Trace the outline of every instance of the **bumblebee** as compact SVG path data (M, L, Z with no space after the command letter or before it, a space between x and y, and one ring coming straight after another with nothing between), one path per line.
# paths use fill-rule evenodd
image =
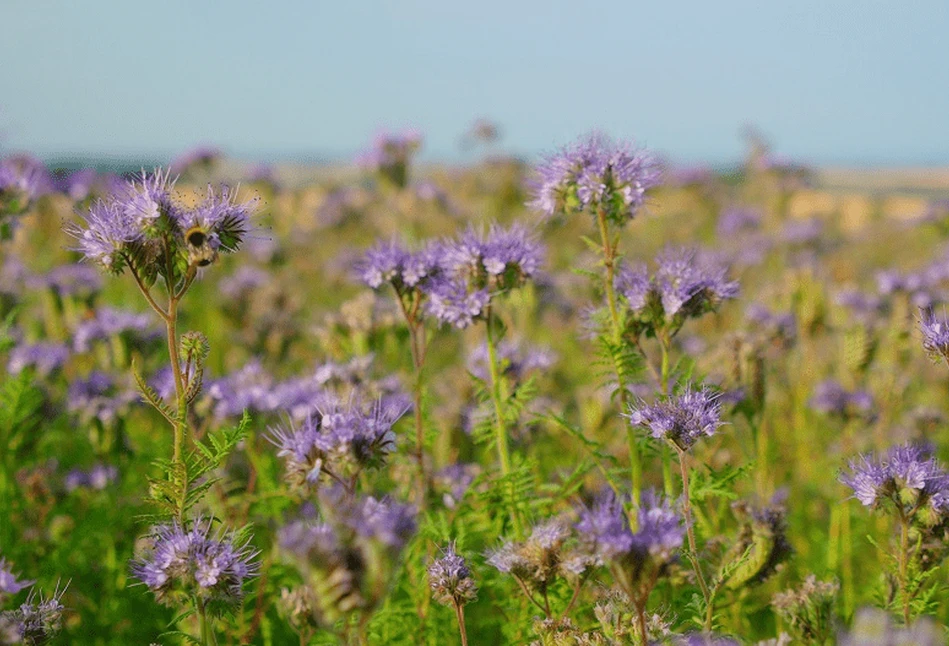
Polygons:
M198 224L188 229L184 234L184 238L188 252L189 264L201 267L206 267L216 261L218 254L216 250L211 244L212 238L206 230Z

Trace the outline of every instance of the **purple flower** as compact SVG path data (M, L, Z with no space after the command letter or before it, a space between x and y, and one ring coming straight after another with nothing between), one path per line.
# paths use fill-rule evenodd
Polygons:
M98 463L87 471L78 469L74 469L67 474L65 478L64 484L67 491L73 491L79 488L88 488L97 491L101 491L116 480L118 476L118 471L115 466Z
M922 335L922 343L924 349L935 362L941 359L949 361L949 321L945 316L937 317L932 311L926 312L921 313L919 324Z
M222 151L216 147L208 145L201 145L183 153L172 161L170 165L170 171L179 174L184 174L197 167L209 167L218 161L222 156Z
M100 291L102 286L101 278L94 268L80 264L67 264L52 269L47 274L31 277L28 281L28 285L35 288L45 288L51 290L61 297L79 296L85 298L91 297Z
M65 227L66 232L77 239L79 245L74 249L81 253L86 261L95 263L113 273L120 273L125 265L125 258L131 244L141 237L141 232L132 218L127 217L122 204L115 200L100 201L94 203L87 211L82 214L83 224L70 223Z
M637 315L641 314L648 304L652 285L650 280L648 268L645 264L641 263L634 265L621 264L614 279L614 286L617 292L625 299L630 310Z
M126 335L143 340L156 338L158 333L153 324L151 316L147 314L139 314L105 307L96 310L94 318L84 320L77 326L73 336L73 351L78 352L90 352L93 342L101 340L109 340L120 335Z
M436 488L442 492L442 499L445 506L450 509L455 509L464 498L468 490L474 481L479 467L475 464L467 464L457 463L445 467L434 474L433 479Z
M272 440L278 448L278 456L286 459L287 477L294 486L316 485L323 474L335 479L354 474L365 468L377 468L383 465L389 454L395 450L395 435L391 427L407 412L407 406L399 402L381 400L365 412L357 403L344 408L334 407L311 415L299 426L271 428Z
M591 508L584 507L579 510L579 521L576 528L583 544L590 551L603 563L627 563L639 571L649 561L659 568L671 561L681 546L685 531L681 518L668 503L652 492L644 492L637 514L638 526L636 533L631 530L626 510L611 490L607 490L598 497Z
M619 223L634 217L644 203L646 191L660 183L660 168L651 156L626 142L614 142L599 133L592 133L581 138L572 144L545 158L536 169L538 177L533 188L534 198L529 205L548 216L563 212L588 209L604 209L610 219Z
M529 372L549 369L556 361L556 356L549 348L525 346L517 342L504 339L499 343L496 351L498 360L505 373L517 381L522 380ZM486 382L490 379L488 363L489 357L487 345L482 343L469 353L467 364L468 371L480 380Z
M248 294L270 283L272 279L270 274L258 268L250 266L241 266L232 274L221 279L219 283L219 289L222 295L231 300L237 301L246 298Z
M42 342L34 344L19 344L10 351L7 368L8 372L12 374L18 374L28 367L33 367L40 376L46 377L63 366L70 356L69 350L64 344L52 342Z
M26 602L20 605L16 610L0 613L0 639L5 643L21 643L29 645L39 645L48 643L61 628L62 620L62 614L65 609L61 602L61 597L64 590L58 590L48 598L31 593Z
M22 580L18 580L17 575L13 574L12 565L4 558L0 557L0 604L4 603L7 597L15 595L21 591L33 585L34 581Z
M172 202L171 195L175 181L171 179L169 171L158 168L151 174L143 173L126 184L125 194L118 198L117 206L124 218L135 231L142 233L149 228L154 226L162 215L172 217L178 210Z
M408 168L412 159L422 145L422 135L416 130L407 130L401 133L380 132L376 137L372 148L359 154L356 160L358 167L377 172L396 186L401 188L407 186L408 176Z
M492 225L480 248L481 263L489 276L501 276L512 271L523 277L530 277L536 274L543 262L544 252L543 248L523 226L516 224L506 230L498 225Z
M722 210L719 216L717 227L717 232L720 237L728 237L745 232L753 232L759 229L763 217L761 211L757 208L737 206L733 206Z
M68 391L67 410L78 415L87 420L96 419L103 423L108 424L118 419L131 403L139 400L138 392L119 388L108 374L101 372L92 372L87 378L74 380L70 385Z
M464 558L456 553L454 542L442 551L442 555L431 563L427 569L429 582L433 597L436 601L445 605L461 606L475 599L477 590L472 574L466 563Z
M173 604L177 595L197 596L206 601L235 605L243 598L243 581L256 575L258 564L253 561L257 554L247 543L238 543L235 535L223 534L211 537L211 520L197 519L188 531L175 521L170 525L153 526L144 555L132 564L132 574L146 584L160 602Z
M689 386L682 394L650 405L641 400L638 407L630 407L628 418L633 425L647 427L654 438L670 440L682 450L687 450L699 439L704 436L711 436L722 423L720 419L721 407L719 396L708 389L694 390Z
M658 268L655 279L666 320L672 320L675 316L686 317L695 316L718 306L722 301L735 298L738 294L738 282L727 281L725 268L706 261L698 257L695 250L669 248L658 257Z
M218 252L231 253L238 249L251 229L250 219L258 205L259 199L255 197L243 202L237 202L237 191L223 185L217 192L209 184L205 199L193 210L177 210L177 222L182 231L185 244L188 250L191 261L200 264L202 259L213 262L211 255Z
M533 589L543 590L552 582L555 577L562 573L561 566L563 559L562 549L566 541L570 538L571 532L569 525L558 519L550 519L534 526L527 540L520 542L505 541L501 546L487 554L487 562L499 571L511 575L520 580Z
M814 393L809 402L810 407L826 414L844 417L861 416L868 416L872 414L874 406L874 402L871 394L865 390L848 391L840 384L831 378L819 383L815 388Z
M487 289L480 289L470 292L466 289L466 285L460 281L440 280L432 284L427 291L426 313L435 318L440 322L461 329L468 327L476 320L480 318L491 299L490 294Z
M949 512L949 475L932 455L929 449L916 445L906 444L893 447L883 456L878 458L868 454L850 462L850 474L841 474L840 481L854 490L854 497L867 507L876 508L886 501L890 501L906 513L923 508L928 503L939 513Z

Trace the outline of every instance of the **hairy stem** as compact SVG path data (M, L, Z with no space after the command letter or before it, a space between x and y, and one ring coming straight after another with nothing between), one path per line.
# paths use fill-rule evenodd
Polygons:
M675 449L678 454L683 490L682 497L687 536L689 545L689 557L706 605L708 609L705 620L705 631L711 631L712 608L712 599L699 562L693 525L689 489L689 479L685 452L676 445Z
M505 426L503 408L503 396L501 390L501 382L497 357L496 344L494 336L493 313L489 305L487 312L486 325L486 339L490 380L490 391L495 413L495 437L502 476L506 478L511 474L511 464L507 430ZM514 491L508 490L510 501L512 522L518 539L523 538L523 530L514 498Z
M467 646L468 642L465 620L463 606L455 602L454 607L458 624L462 646Z
M899 583L902 608L902 613L904 624L908 626L911 618L910 607L910 601L908 591L908 573L909 551L909 525L908 520L905 514L900 513L900 537L899 560Z
M614 282L617 248L610 241L606 210L600 207L596 213L602 248L603 263L605 268L603 286L610 312L613 343L618 347L625 343L622 327L618 310ZM630 454L630 471L633 499L639 501L642 484L642 465L635 430L631 425L626 425L628 449ZM626 387L624 369L617 359L613 361L617 380L617 387L620 395L621 413L626 413L629 406L629 395Z

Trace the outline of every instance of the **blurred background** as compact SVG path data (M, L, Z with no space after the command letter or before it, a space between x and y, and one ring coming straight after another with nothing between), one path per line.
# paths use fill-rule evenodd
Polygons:
M53 166L139 167L144 163L164 163L195 146L212 146L234 160L275 163L347 162L382 128L414 127L424 134L423 162L465 163L474 155L464 136L478 118L497 126L499 151L530 159L596 127L616 137L632 137L677 164L729 165L743 161L748 127L753 127L782 156L811 166L857 168L929 168L949 166L949 73L944 37L949 30L949 4L939 0L898 3L877 0L762 2L501 2L460 3L413 0L394 2L167 2L159 3L4 0L0 63L0 152L29 151Z

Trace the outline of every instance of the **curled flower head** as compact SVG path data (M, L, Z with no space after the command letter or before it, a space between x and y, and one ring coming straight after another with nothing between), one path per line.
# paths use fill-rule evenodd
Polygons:
M332 478L348 477L366 468L378 468L395 449L395 435L391 427L408 411L406 402L384 398L366 410L356 402L344 407L332 406L311 415L299 426L272 428L272 440L278 448L278 456L286 458L287 477L294 486L317 485L323 475Z
M454 542L442 551L442 555L431 563L428 568L429 583L433 597L436 601L445 605L455 605L460 606L473 601L476 597L477 587L470 571L464 558L456 553Z
M854 497L867 507L878 508L885 504L891 504L903 514L912 518L919 515L943 517L949 512L949 475L932 455L927 447L910 444L894 446L882 457L864 455L850 462L850 473L840 475L840 481L854 491Z
M555 577L563 573L562 568L564 558L563 548L571 533L569 525L558 519L553 519L534 526L527 540L520 542L505 542L498 548L489 552L487 562L501 572L510 574L533 589L543 590L551 583Z
M602 209L610 220L620 224L634 217L644 204L646 191L660 184L660 170L654 158L627 142L615 142L597 132L583 137L552 155L545 158L537 167L537 178L533 188L534 198L529 205L548 216L566 212Z
M246 542L240 542L232 533L211 537L211 520L197 519L188 530L175 521L170 525L163 525L152 528L147 547L141 558L132 563L132 573L154 593L158 601L172 605L183 595L187 597L197 596L207 602L229 606L237 605L243 597L242 583L256 574L258 565L254 560L257 554Z
M231 253L237 250L251 229L250 218L257 207L259 201L256 197L244 202L237 202L237 192L224 185L218 192L208 185L206 198L195 209L178 212L178 224L190 264L201 266L207 266L216 260L218 252Z
M28 599L15 610L0 613L0 640L5 643L36 645L47 644L62 628L62 614L65 609L61 601L62 594L66 591L57 589L51 597L45 597L41 594L31 593Z
M706 388L695 390L689 387L681 394L650 405L641 400L637 407L630 407L628 418L631 424L648 428L653 438L671 440L680 450L687 450L699 439L704 436L711 436L722 423L720 419L721 405L718 395Z

